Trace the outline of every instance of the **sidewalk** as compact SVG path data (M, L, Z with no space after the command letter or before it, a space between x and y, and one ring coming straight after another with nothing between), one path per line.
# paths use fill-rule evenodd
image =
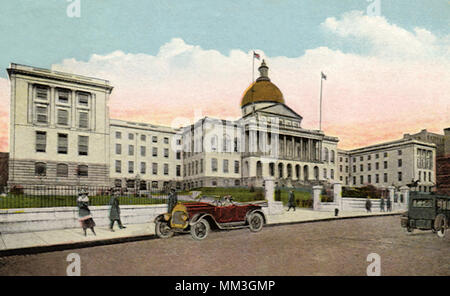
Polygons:
M22 254L36 253L68 249L72 249L92 246L118 243L156 238L154 230L154 223L150 222L145 224L128 224L126 229L115 229L115 232L111 232L107 227L95 227L96 235L95 237L89 229L85 237L81 228L32 232L26 233L0 234L0 256ZM335 217L333 212L319 212L308 209L298 208L294 211L288 211L284 207L284 213L279 215L270 215L267 217L269 226L297 223L314 222L341 219L391 215L397 215L401 212L392 212L388 213L380 212L369 213L363 212L341 212L338 217Z

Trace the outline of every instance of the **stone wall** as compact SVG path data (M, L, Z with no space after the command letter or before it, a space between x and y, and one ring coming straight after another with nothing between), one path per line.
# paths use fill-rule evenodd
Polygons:
M37 208L15 209L0 210L0 233L15 233L22 232L41 231L58 229L75 228L80 227L78 219L78 207L54 207L52 208ZM160 205L126 205L120 206L121 212L121 219L124 224L139 224L152 222L157 215L167 212L167 204ZM109 206L91 206L90 208L93 218L97 225L101 227L106 227L110 224L109 217Z

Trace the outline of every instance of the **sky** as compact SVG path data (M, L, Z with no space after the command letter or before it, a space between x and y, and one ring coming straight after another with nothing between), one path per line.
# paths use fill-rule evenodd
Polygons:
M450 127L450 2L442 0L418 1L390 0L349 0L343 1L325 0L197 1L147 0L143 1L59 0L3 0L0 11L0 151L8 151L9 107L9 85L6 69L11 62L107 79L114 87L110 102L110 118L176 126L206 116L235 120L241 113L239 105L243 93L252 80L252 51L258 52L267 62L270 78L282 91L287 105L303 116L302 128L317 129L319 124L320 71L328 75L323 87L323 115L322 128L326 134L339 137L339 149L350 149L400 138L406 133L415 133L423 129L443 134L443 128ZM70 12L79 12L79 17L70 17Z

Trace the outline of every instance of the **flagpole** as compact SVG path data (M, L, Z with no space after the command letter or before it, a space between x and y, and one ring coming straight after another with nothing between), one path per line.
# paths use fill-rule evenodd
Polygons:
M320 116L319 127L319 131L321 131L321 127L322 115L322 87L323 77L321 72L321 77L320 92Z
M255 57L255 53L253 50L252 61L252 81L251 88L252 104L252 110L253 116L255 112L255 108L253 99L253 95L254 89L253 90L254 84L253 86L254 82L254 63Z

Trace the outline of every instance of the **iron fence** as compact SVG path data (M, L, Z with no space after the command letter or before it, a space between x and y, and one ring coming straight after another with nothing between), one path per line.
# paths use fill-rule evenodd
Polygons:
M0 194L0 209L17 208L34 208L57 207L72 207L77 205L77 201L79 190L83 189L87 191L90 205L97 206L109 205L112 193L111 187L99 186L57 186L35 185L15 185L17 186L6 187L3 193ZM168 196L167 190L158 190L154 189L146 190L142 190L131 188L120 188L119 201L120 205L142 205L161 204L166 203Z

